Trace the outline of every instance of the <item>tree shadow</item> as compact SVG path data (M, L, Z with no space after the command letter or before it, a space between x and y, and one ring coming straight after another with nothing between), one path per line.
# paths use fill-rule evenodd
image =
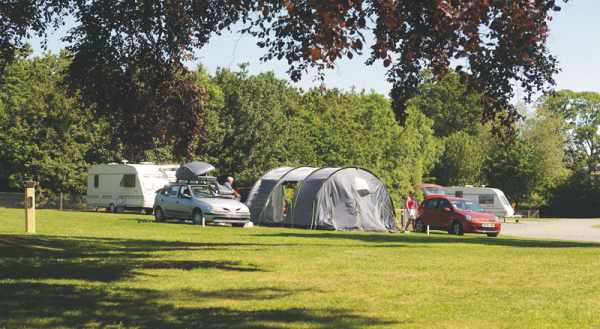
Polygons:
M494 246L502 246L522 248L600 248L600 243L551 240L544 240L505 238L490 238L478 235L452 236L442 233L435 233L430 236L423 234L415 234L407 235L399 234L377 233L323 232L316 233L310 232L289 232L258 234L255 236L266 237L289 238L303 238L333 240L350 240L371 243L381 244L385 243L389 247L395 246L402 247L413 244L428 244L445 243L474 244Z
M2 286L3 293L0 297L0 307L8 316L0 319L0 327L34 327L39 328L74 327L163 328L226 328L239 329L262 328L285 328L296 326L319 328L346 328L350 329L399 324L394 322L355 314L350 311L342 309L332 309L290 308L245 310L228 307L197 307L175 306L168 302L171 295L167 293L144 289L109 289L98 287L55 285L40 283L7 283ZM200 298L208 305L217 299L240 300L261 300L267 298L283 298L298 293L298 291L278 289L234 289L215 292L192 291L187 293L196 298Z
M220 260L168 260L156 259L155 252L163 252L182 251L199 252L221 248L227 249L251 246L255 244L229 243L198 243L171 241L113 239L107 238L89 238L37 236L0 235L0 279L70 279L105 282L109 282L131 278L135 275L140 275L136 270L151 269L176 269L189 271L199 269L212 269L224 271L247 272L260 272L264 270L253 264L246 264L238 261Z

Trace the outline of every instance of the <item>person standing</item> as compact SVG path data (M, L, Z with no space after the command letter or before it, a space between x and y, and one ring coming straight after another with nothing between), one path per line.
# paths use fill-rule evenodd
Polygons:
M412 222L412 227L413 231L415 229L416 213L418 205L418 203L414 196L414 192L410 191L406 200L405 205L405 216L406 220L404 228L404 232L409 232L408 229L409 226Z
M229 175L223 185L232 195L233 193L234 198L238 200L240 199L240 194L233 188L234 178L230 176Z

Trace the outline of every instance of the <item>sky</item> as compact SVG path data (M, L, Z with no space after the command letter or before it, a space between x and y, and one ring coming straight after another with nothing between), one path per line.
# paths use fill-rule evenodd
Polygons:
M555 78L557 84L556 89L570 89L576 91L591 91L600 92L600 19L598 15L600 11L600 0L569 0L569 3L561 3L562 11L554 14L554 18L550 24L549 48L552 54L557 57L561 71ZM249 72L254 73L272 71L280 78L289 80L287 69L287 62L274 60L262 63L259 59L265 51L256 45L256 40L249 36L239 34L234 31L212 37L208 45L197 51L197 59L189 64L192 69L201 63L211 74L218 68L237 69L239 63L249 63ZM329 88L352 89L374 91L387 95L391 87L385 77L386 70L380 62L370 66L364 64L365 56L357 56L352 60L344 59L340 61L335 69L326 71L324 84ZM65 45L59 39L65 34L63 29L48 37L48 50L55 53ZM305 89L320 85L321 82L316 80L316 73L308 72L299 83L289 82L293 85ZM43 50L39 39L32 39L34 54L40 54Z

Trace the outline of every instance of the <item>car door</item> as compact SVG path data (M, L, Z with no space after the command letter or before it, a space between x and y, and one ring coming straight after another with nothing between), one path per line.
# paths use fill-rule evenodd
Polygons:
M172 185L165 188L164 192L160 195L159 200L159 205L163 211L164 215L168 217L175 217L177 213L175 207L179 190L179 185Z
M423 209L423 213L421 216L421 218L424 224L429 225L432 229L433 227L435 222L436 210L438 202L438 199L429 199L425 201L424 200Z
M177 208L179 218L187 219L191 219L194 207L194 203L192 195L193 195L190 186L186 185L182 185L179 192L177 204L176 208Z
M450 230L454 216L452 205L451 205L449 200L445 199L440 199L437 206L436 227L441 230Z

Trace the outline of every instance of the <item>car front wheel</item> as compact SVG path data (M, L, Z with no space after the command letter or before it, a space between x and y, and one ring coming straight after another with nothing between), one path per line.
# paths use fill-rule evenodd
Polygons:
M165 218L164 215L163 211L160 207L156 207L158 208L155 208L154 213L155 221L159 222L163 222Z
M464 234L462 225L461 224L459 221L455 221L454 223L453 221L452 227L449 233L457 235L462 235Z
M205 223L205 219L203 214L201 210L199 209L194 210L192 217L193 223L193 224L198 225L202 225Z
M421 233L427 232L426 231L426 227L424 223L421 219L417 219L415 223L415 231Z

